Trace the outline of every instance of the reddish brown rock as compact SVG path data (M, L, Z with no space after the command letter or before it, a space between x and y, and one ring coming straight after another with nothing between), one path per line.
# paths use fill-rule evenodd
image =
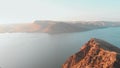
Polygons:
M86 44L81 47L80 51L73 55L63 64L62 68L120 68L120 56L119 52L120 54L120 49L118 47L114 46L113 45L106 42L102 40L93 38L94 39L92 39L86 43Z

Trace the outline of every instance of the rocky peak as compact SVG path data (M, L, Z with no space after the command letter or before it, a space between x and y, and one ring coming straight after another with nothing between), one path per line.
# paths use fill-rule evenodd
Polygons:
M76 53L69 58L68 59L63 65L62 68L120 68L120 56L119 52L120 54L120 49L117 47L111 44L99 39L92 38L92 39L85 44L80 48L80 51Z

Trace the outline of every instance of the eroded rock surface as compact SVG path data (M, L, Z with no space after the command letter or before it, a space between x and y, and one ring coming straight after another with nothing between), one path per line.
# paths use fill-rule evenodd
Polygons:
M119 52L120 54L120 49L118 47L114 46L113 45L106 42L102 40L93 38L91 40L86 43L86 44L81 47L80 51L76 53L69 58L68 59L63 65L62 68L120 68L120 56Z

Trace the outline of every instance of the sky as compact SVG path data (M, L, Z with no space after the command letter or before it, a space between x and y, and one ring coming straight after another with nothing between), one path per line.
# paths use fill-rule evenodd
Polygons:
M64 21L99 21L97 20L104 21L120 21L120 0L0 0L0 23L8 24L13 23L28 23L32 22L36 20L47 20Z

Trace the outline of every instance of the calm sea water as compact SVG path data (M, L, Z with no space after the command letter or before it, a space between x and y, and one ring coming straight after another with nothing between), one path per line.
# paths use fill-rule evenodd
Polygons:
M105 40L119 47L120 47L120 27L115 27L117 28L113 28L99 29L85 32L73 33L66 34L54 35L50 35L43 33L8 33L0 34L0 67L3 68L61 68L61 66L69 56L77 52L81 46L91 38L97 38Z

